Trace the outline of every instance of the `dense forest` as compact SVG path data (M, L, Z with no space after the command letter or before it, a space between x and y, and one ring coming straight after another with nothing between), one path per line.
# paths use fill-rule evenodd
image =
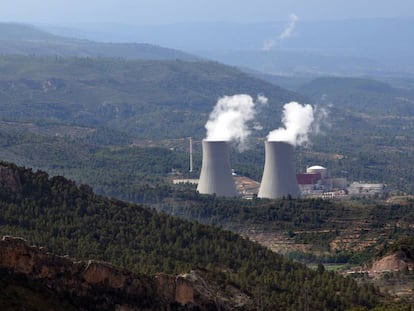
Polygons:
M414 234L411 224L414 220L413 199L401 202L387 203L378 199L362 198L358 200L346 201L330 201L319 199L303 199L293 200L289 199L271 200L254 198L250 200L244 200L218 197L209 195L200 195L190 186L178 188L174 187L160 187L156 188L144 187L131 199L143 202L159 210L178 217L206 224L219 226L252 238L258 237L264 245L273 248L275 243L286 243L290 245L290 250L285 250L286 255L305 262L313 262L362 264L376 256L377 250L382 248L386 245L391 245L397 240ZM305 251L296 251L292 244L306 244ZM273 238L263 239L263 234ZM282 251L276 247L275 251Z
M42 171L35 172L6 163L2 163L0 233L25 237L34 243L46 246L49 251L59 254L66 254L79 259L93 258L108 261L141 273L166 272L183 272L197 267L211 270L225 282L231 282L256 299L264 309L275 308L282 309L301 310L305 308L323 310L343 310L355 306L375 307L381 301L375 289L366 285L357 285L355 281L324 270L322 266L317 270L311 270L300 264L289 261L267 249L230 232L192 222L183 221L147 208L95 195L87 185L78 186L73 182L61 177L50 177Z

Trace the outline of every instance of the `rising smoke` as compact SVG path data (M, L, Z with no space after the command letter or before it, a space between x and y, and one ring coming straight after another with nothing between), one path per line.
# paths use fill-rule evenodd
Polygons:
M234 141L242 151L245 148L246 140L250 134L249 122L253 121L256 113L255 108L258 104L266 104L268 99L260 94L255 102L251 96L242 94L232 96L227 96L220 98L210 115L209 119L205 126L207 131L207 135L206 140L215 141Z
M268 51L272 49L277 43L277 41L280 41L288 38L291 37L295 29L297 21L300 20L298 16L294 14L290 14L289 17L289 22L288 24L279 35L276 39L270 39L265 41L262 48L264 51Z
M279 36L278 38L283 40L284 39L289 38L292 34L296 26L296 24L298 20L299 19L297 15L293 14L290 14L289 17L289 23L287 26Z
M327 116L327 112L326 109L314 108L310 104L302 105L296 102L291 102L284 105L282 120L284 127L271 131L267 137L268 141L282 141L287 142L294 146L302 146L310 143L309 136L312 133L316 134L320 132L320 126Z

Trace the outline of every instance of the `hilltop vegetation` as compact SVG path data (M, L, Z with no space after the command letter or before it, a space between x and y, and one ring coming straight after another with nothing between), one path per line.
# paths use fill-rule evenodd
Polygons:
M270 104L263 107L262 118L258 120L268 129L272 127L283 103L301 96L271 85L242 73L234 68L206 61L190 62L175 60L168 61L142 60L131 61L103 58L96 59L88 58L62 58L4 56L0 58L0 106L3 120L24 121L24 122L68 124L89 127L103 126L126 132L136 137L180 137L191 136L204 137L204 125L209 113L220 96L245 93L255 97L259 94L264 94L269 98Z
M412 235L414 232L410 225L414 221L413 200L402 203L385 203L378 200L367 199L353 202L329 201L319 199L287 200L271 200L257 199L249 200L225 199L209 196L196 194L190 190L186 191L170 188L170 189L146 190L146 202L156 208L184 219L195 220L205 224L218 225L259 241L264 245L275 251L289 254L296 259L313 262L362 264L377 255L377 250L383 248L383 245L391 245L399 238Z
M338 78L328 77L315 79L299 88L298 91L307 96L316 102L324 102L360 113L367 113L377 115L381 115L414 116L414 91L400 88L398 89L387 83L370 79L356 78Z
M396 240L395 243L389 244L384 245L384 246L376 255L377 258L397 252L404 252L408 259L413 260L414 260L414 237L409 235L406 235L401 238Z
M223 283L231 282L250 295L265 309L271 308L302 310L306 306L311 309L326 310L344 310L353 306L373 307L379 303L379 297L373 288L368 286L358 286L354 281L323 270L313 271L304 266L284 259L280 256L258 245L229 232L177 219L140 206L109 199L95 195L87 185L78 186L60 176L51 178L44 172L35 172L2 162L1 169L1 204L0 234L4 234L22 236L40 245L45 245L49 251L59 254L66 254L79 259L93 258L108 261L141 273L166 272L182 272L197 267L216 271L216 277L220 277Z

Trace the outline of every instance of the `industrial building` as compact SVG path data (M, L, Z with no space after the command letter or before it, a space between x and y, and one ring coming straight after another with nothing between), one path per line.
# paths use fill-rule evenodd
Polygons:
M342 195L347 187L347 182L346 178L330 178L327 168L322 166L316 165L307 168L305 173L300 173L296 175L299 187L302 195L307 196L315 196L315 195L323 197L334 197L335 191L339 191ZM329 195L327 196L327 192Z
M227 141L215 141L203 140L202 145L202 153L203 155L201 171L197 189L200 194L216 194L217 196L234 197L239 195L234 181L230 163L229 148Z
M263 174L261 183L258 194L258 198L269 198L273 199L286 197L299 198L300 196L300 192L296 178L294 166L294 161L293 145L286 142L276 141L265 141L265 161Z
M255 197L272 199L283 198L318 197L327 199L348 198L359 196L383 196L388 192L385 184L374 184L353 182L349 185L347 179L343 177L331 177L327 168L317 165L307 167L306 172L296 174L294 162L294 146L286 142L276 141L265 141L265 160L261 183L242 176L237 176L231 168L228 142L221 141L202 140L202 165L199 179L173 179L174 184L186 183L191 184L197 184L197 191L202 194L214 194L218 196L251 198Z
M313 197L332 198L342 197L343 198L354 196L368 196L383 195L387 193L387 188L385 184L375 184L354 182L349 185L346 178L330 178L327 168L320 166L312 166L307 168L306 173L300 173L296 175L300 190L303 196Z

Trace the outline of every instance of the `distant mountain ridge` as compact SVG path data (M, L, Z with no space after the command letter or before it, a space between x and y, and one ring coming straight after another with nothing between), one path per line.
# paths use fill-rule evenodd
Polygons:
M396 88L387 83L371 79L362 78L336 77L325 77L315 79L299 87L297 91L312 99L313 101L333 105L358 112L369 113L374 113L380 115L386 115L393 114L403 116L414 116L414 91L400 88Z
M103 43L71 38L67 38L51 34L29 25L13 23L0 23L0 54L6 54L29 55L46 55L61 56L84 57L110 57L130 59L154 59L161 60L170 59L193 60L198 59L195 56L176 50L149 44L141 43Z
M274 74L283 73L289 76L294 70L300 74L344 74L349 75L362 74L413 73L414 65L412 56L414 49L412 42L414 23L414 17L376 18L358 19L305 21L300 15L290 36L282 40L278 38L287 25L287 21L262 22L252 23L200 22L165 25L140 25L96 24L78 25L71 28L42 27L53 33L106 42L147 42L178 49L229 64L253 69ZM269 41L275 44L268 50L264 50L264 44Z
M61 40L62 37L54 35L42 30L28 24L12 23L0 23L0 40L31 40L35 41L44 40Z

